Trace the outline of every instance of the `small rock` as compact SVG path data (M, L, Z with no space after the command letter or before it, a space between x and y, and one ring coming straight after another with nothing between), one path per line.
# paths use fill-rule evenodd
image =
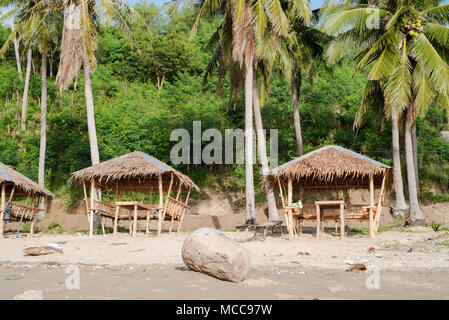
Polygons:
M300 251L296 254L300 256L306 255L310 255L310 253L308 252L304 252Z
M347 271L351 271L349 272L356 271L366 271L366 266L363 264L355 264L351 265L348 269L345 270Z
M16 300L43 300L44 298L43 291L41 290L27 290L29 291L25 291L25 292L15 296L13 299Z

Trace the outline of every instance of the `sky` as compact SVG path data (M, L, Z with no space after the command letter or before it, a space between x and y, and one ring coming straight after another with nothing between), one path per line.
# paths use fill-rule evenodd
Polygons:
M311 8L314 9L318 8L324 1L325 0L311 0ZM158 5L162 5L166 2L169 2L166 0L147 0L148 2L157 4ZM144 0L126 0L129 4L133 5L138 2L142 1Z

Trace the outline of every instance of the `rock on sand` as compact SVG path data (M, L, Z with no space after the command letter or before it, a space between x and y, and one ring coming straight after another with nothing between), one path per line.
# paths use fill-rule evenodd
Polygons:
M244 280L250 268L250 260L248 251L237 243L216 230L209 228L200 228L193 232L184 242L182 250L182 258L187 266L196 271L208 274L219 279L235 282L240 282Z

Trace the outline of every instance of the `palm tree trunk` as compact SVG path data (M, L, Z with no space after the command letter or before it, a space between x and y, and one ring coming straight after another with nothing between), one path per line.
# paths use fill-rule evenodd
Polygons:
M400 210L405 210L407 207L405 200L403 188L403 183L401 169L400 151L399 132L399 123L398 114L396 109L392 108L391 112L392 124L392 141L393 163L393 175L394 187L396 198L395 209Z
M299 109L298 107L299 101L299 92L300 84L298 87L298 82L301 83L301 74L299 71L298 76L298 80L295 75L292 80L292 91L293 109L293 113L295 132L296 137L297 155L302 157L303 153L303 142L301 128Z
M266 141L265 136L263 130L263 126L260 107L258 91L257 84L257 77L256 72L253 72L253 101L255 124L256 128L258 145L259 153L262 169L262 175L267 175L269 172L269 168L266 147ZM273 190L271 186L266 186L266 192L268 207L268 221L279 221L279 217Z
M84 72L84 80L85 92L86 106L88 127L89 141L90 145L91 157L91 161L93 165L100 162L99 155L97 138L95 120L94 105L90 72L91 74L91 69L89 60L86 53L84 58L84 62L83 66Z
M22 81L23 80L22 75L22 71L20 59L19 48L19 42L17 38L15 36L13 41L14 43L15 56L16 58L16 63L20 81ZM11 14L11 31L14 31L15 27L14 22L14 18ZM10 12L12 9L12 5L10 5L9 8Z
M45 187L45 166L46 144L46 134L47 106L47 52L42 52L42 66L41 71L42 75L41 90L41 113L40 136L40 145L39 158L38 179L38 183L41 187ZM44 197L41 197L39 201L39 207L41 210L39 213L39 218L42 218L44 215Z
M21 126L22 130L26 131L26 117L28 102L28 98L29 86L31 71L32 50L30 46L28 49L27 60L27 65L26 76L25 80L24 93L22 99L22 107Z
M89 59L86 52L83 59L84 81L85 90L86 108L88 126L89 144L90 142L91 159L92 165L97 164L100 162L98 146L96 130L95 117L93 95L92 91L91 78L91 68ZM100 223L100 219L98 215L94 215L93 224L93 229L97 229ZM95 189L91 197L96 200L101 201L101 193L98 191L99 197L97 197L97 193ZM92 237L92 233L90 236Z
M416 183L415 166L413 153L412 130L413 123L416 119L410 119L412 112L407 112L407 118L405 126L405 145L406 155L407 175L409 195L410 207L410 223L414 225L425 225L425 219L422 215L420 210L417 191Z
M418 198L420 193L419 179L418 168L417 145L417 134L416 121L415 121L412 127L412 138L413 150L413 154L415 170L415 177L417 190Z
M254 188L253 165L253 114L252 110L253 80L253 57L246 57L245 95L245 157L246 189L246 224L255 224L255 203Z

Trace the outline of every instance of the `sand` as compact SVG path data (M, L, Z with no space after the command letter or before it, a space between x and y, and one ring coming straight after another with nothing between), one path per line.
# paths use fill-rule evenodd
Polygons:
M415 228L401 228L379 233L375 239L369 239L367 235L353 233L343 240L331 235L331 230L322 238L316 239L310 231L292 241L278 235L268 236L265 242L259 237L251 242L252 233L240 232L224 232L229 237L237 241L250 252L252 268L247 280L239 284L221 281L203 274L191 271L183 264L181 253L182 243L189 233L145 237L142 233L135 240L122 232L116 240L111 236L96 235L92 240L85 234L71 235L52 235L40 233L33 238L16 238L11 234L0 242L0 299L11 299L16 295L27 290L43 290L46 299L264 299L425 299L449 299L449 232L436 232L429 228L420 227ZM24 255L22 250L28 247L46 245L50 243L56 243L63 247L64 253L33 257ZM80 290L68 290L64 284L68 276L65 272L68 265L75 265L80 268ZM366 281L373 274L371 270L378 270L380 289L367 288ZM364 263L370 272L345 272L351 263ZM367 251L371 247L375 248L374 254Z

